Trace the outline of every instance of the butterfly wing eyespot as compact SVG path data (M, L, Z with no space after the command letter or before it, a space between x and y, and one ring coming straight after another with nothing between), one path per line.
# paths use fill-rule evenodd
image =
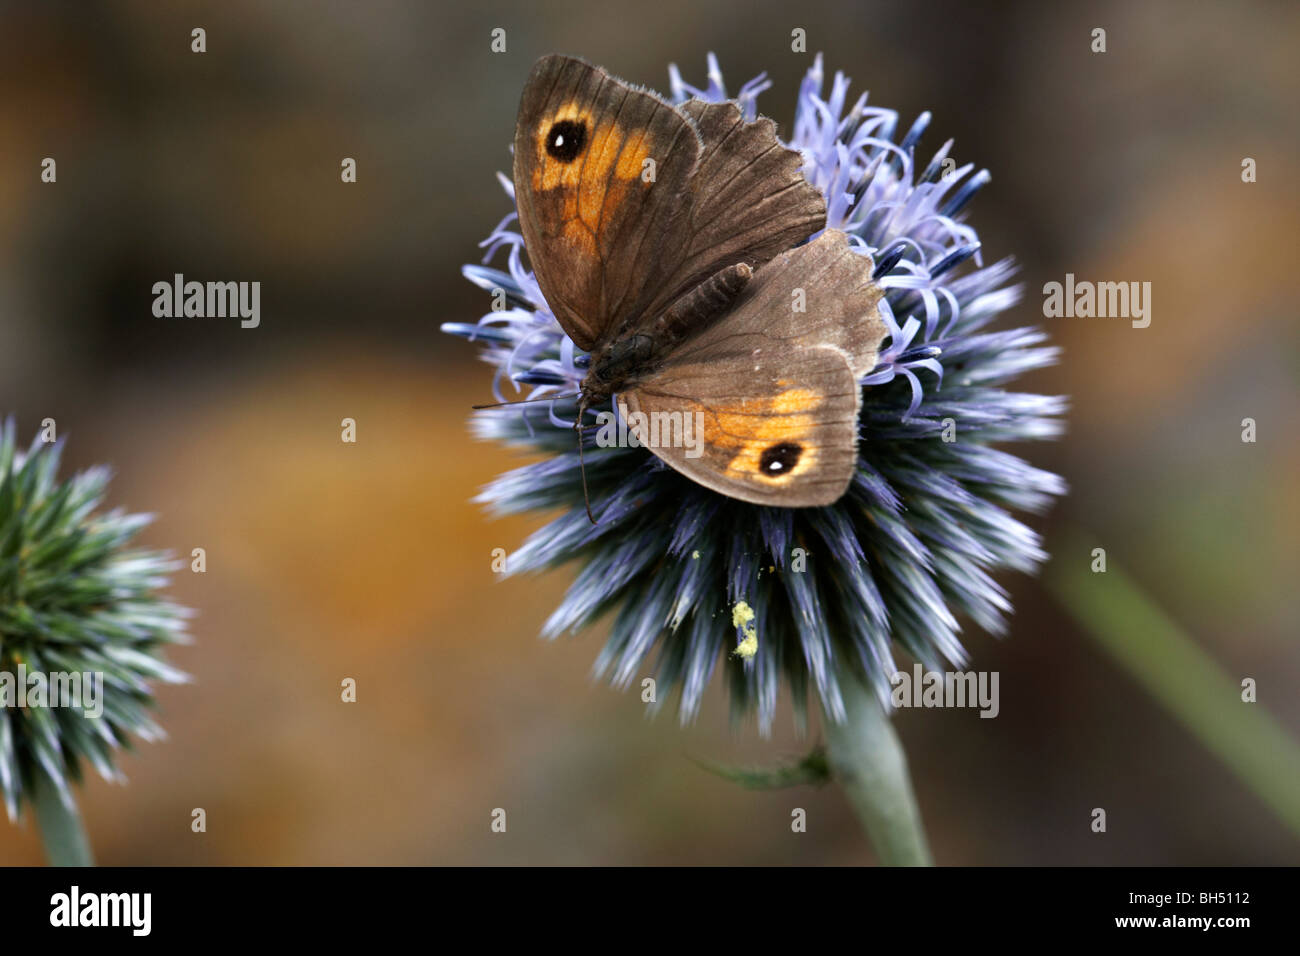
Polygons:
M762 453L760 459L760 471L763 475L775 477L789 472L796 467L803 452L803 445L793 442L781 442L769 446Z
M588 132L585 122L564 119L551 124L546 136L546 152L552 158L563 163L571 163L580 156L588 141Z

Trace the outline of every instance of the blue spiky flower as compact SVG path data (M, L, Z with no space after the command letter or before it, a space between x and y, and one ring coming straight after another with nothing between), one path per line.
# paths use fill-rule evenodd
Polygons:
M682 721L693 719L715 670L725 670L735 716L756 708L761 731L769 731L783 675L801 723L811 685L832 719L843 719L840 678L854 671L886 699L896 643L928 668L965 665L958 615L1000 635L1011 604L993 574L1005 568L1031 573L1045 557L1038 535L1009 512L1041 510L1066 489L1059 476L1032 467L994 444L1058 436L1064 399L1006 391L1005 384L1024 371L1052 364L1059 353L1036 327L992 332L989 325L1020 298L1010 258L984 266L977 234L961 213L990 175L949 161L950 140L922 167L915 149L931 118L923 113L899 139L897 113L848 99L849 80L838 72L826 94L820 54L802 82L790 146L803 154L805 175L827 197L827 225L841 230L876 263L875 278L886 291L880 310L889 330L875 369L863 379L858 472L845 496L828 508L782 509L743 503L705 489L663 464L645 448L585 447L596 527L587 519L572 427L585 361L555 320L522 257L523 241L508 215L485 241L484 264L503 251L505 269L467 265L465 276L509 305L470 324L446 323L442 329L484 344L498 399L546 397L555 401L474 413L474 433L544 454L544 459L496 478L477 498L497 514L561 508L561 513L506 560L509 574L580 561L578 577L543 629L547 638L584 628L603 615L614 615L610 634L594 670L620 687L647 676L656 678L660 704L677 688ZM710 55L707 87L689 86L671 66L671 98L727 99L717 61ZM734 97L748 119L757 116L756 97L771 84L760 75Z
M133 735L149 741L163 736L150 714L154 702L151 683L182 683L188 677L161 660L165 645L187 641L186 622L191 612L157 595L176 566L165 553L129 547L130 541L153 519L148 515L99 510L110 478L108 468L93 468L61 482L57 475L62 445L37 439L26 453L17 447L12 419L0 427L0 790L11 821L34 790L40 774L68 807L72 806L71 782L79 780L87 763L108 780L120 780L114 759L117 748L130 745ZM56 686L66 691L74 674L80 677L75 701L50 692ZM85 681L99 681L94 692Z

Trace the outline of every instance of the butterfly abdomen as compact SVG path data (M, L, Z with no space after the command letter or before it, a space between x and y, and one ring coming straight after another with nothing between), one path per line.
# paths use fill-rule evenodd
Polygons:
M752 277L754 270L746 263L740 262L720 270L696 286L679 299L654 321L655 339L666 345L674 345L690 334L708 325L729 308Z
M724 268L691 289L642 331L619 338L606 347L592 366L592 374L597 382L616 388L650 368L670 353L676 345L689 335L706 327L729 309L752 276L753 270L747 263L741 262Z

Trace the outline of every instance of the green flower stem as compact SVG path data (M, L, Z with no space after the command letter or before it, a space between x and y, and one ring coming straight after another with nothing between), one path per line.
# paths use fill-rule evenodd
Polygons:
M840 682L846 710L846 721L837 724L828 714L824 720L829 764L833 776L844 789L876 851L880 863L893 866L929 866L933 864L911 783L905 754L889 717L869 690L855 676L843 675Z
M1112 560L1106 573L1093 573L1086 561L1056 559L1047 577L1047 584L1078 623L1141 686L1241 780L1294 834L1300 834L1300 745L1260 703L1243 703L1240 675L1230 676L1175 620L1145 594ZM1056 551L1058 555L1091 555L1094 542L1082 532L1072 532ZM1257 673L1263 684L1273 675ZM1275 693L1285 697L1285 686Z
M78 810L74 804L71 808L64 804L58 789L44 772L37 772L31 799L42 841L49 863L53 866L93 866L94 862L87 835Z

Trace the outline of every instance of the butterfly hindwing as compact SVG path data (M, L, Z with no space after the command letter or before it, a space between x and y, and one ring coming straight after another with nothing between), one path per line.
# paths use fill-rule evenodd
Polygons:
M677 471L716 492L754 503L788 507L827 505L845 492L855 468L859 389L847 356L834 346L793 347L776 359L730 357L720 366L709 359L674 366L671 371L620 396L638 439Z
M790 507L829 504L847 488L855 466L861 377L871 371L886 328L877 310L882 291L871 280L871 258L852 251L844 234L830 229L813 242L787 252L759 269L728 315L678 346L659 368L621 396L629 412L647 412L646 428L655 421L648 413L660 413L658 433L648 432L642 442L667 463L705 486L743 500ZM672 413L696 415L703 428L699 455L674 435Z

